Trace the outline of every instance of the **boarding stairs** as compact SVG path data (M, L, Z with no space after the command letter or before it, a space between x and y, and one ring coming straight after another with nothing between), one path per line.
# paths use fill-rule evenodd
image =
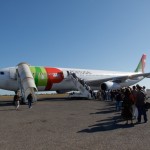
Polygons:
M18 63L17 72L17 79L19 87L19 90L21 95L23 99L23 102L26 103L27 103L27 97L31 92L33 97L33 102L37 101L37 98L35 92L37 91L37 87L36 87L34 79L29 67L30 66L26 63L20 63L19 65Z
M90 86L87 85L84 80L78 77L77 77L75 73L70 73L69 71L68 77L73 83L79 92L80 93L74 92L70 94L69 93L69 98L81 98L88 99L92 99L91 90Z

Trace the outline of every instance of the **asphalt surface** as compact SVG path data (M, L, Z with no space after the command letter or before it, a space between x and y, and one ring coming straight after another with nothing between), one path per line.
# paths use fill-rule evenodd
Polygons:
M114 102L93 100L76 100L54 99L47 98L45 99L40 99L37 103L33 105L32 109L29 109L27 105L21 105L17 112L11 102L12 97L0 97L0 150L111 150L150 150L150 122L138 124L130 125L125 125L125 122L121 119L120 112L115 112ZM147 114L150 121L150 109Z

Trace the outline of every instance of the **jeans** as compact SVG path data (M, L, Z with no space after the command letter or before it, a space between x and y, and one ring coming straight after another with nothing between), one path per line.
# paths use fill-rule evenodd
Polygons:
M116 111L120 111L122 106L122 101L116 101Z
M30 102L29 100L28 103L29 108L31 108L32 104L31 100Z
M138 112L138 122L141 122L141 116L143 115L145 123L146 121L147 123L147 116L145 106L137 106Z

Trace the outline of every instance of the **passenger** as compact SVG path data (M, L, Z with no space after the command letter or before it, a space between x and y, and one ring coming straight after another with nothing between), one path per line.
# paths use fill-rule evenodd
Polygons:
M110 90L107 90L106 93L106 100L110 100Z
M134 102L132 106L133 112L133 118L136 118L137 120L138 115L138 111L136 105L135 104L137 100L137 93L136 86L133 86L132 88L132 92L131 90L133 96Z
M92 92L93 98L96 99L97 99L97 93L93 91Z
M74 72L73 71L72 75L76 80L78 78Z
M121 105L122 107L121 102L122 102L121 91L119 90L117 90L116 95L116 99L115 97L116 101L116 111L120 111L121 109Z
M83 79L79 78L79 82L83 85L81 86L85 86L85 83Z
M113 93L113 100L116 101L116 98L117 90L114 90Z
M98 100L102 100L101 91L100 89L97 93L97 98Z
M112 102L115 98L114 97L114 91L112 89L110 92L110 98Z
M147 87L143 86L142 89L146 97L147 92L146 94L146 88Z
M67 76L71 75L70 74L69 70L68 72L67 70Z
M133 103L131 99L130 98L130 90L127 88L125 91L123 100L123 104L121 105L123 105L122 114L123 119L126 120L126 124L128 124L128 120L131 120L131 124L133 124L132 115L132 105Z
M136 106L138 110L138 122L136 123L141 123L141 118L142 114L144 116L144 120L145 124L147 121L147 116L145 106L145 97L146 99L144 92L143 92L141 87L139 86L137 86L137 91L138 89L137 95Z
M17 92L15 92L14 99L16 110L18 110L20 105L19 96Z
M101 93L102 99L102 100L106 100L106 91L104 90L103 89Z
M91 88L89 92L90 93L92 98L94 98L93 95L93 90Z
M27 98L28 100L28 104L29 108L32 108L32 104L33 98L32 94L30 93Z

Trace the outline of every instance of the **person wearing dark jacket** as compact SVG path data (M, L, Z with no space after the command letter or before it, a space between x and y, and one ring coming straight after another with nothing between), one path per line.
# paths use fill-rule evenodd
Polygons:
M14 101L16 108L16 110L18 110L20 105L19 96L17 92L16 91L14 97Z
M27 96L28 102L28 104L29 108L32 108L32 105L33 97L31 93Z
M133 103L131 98L130 97L130 93L131 93L129 89L127 88L125 91L123 101L122 107L123 106L122 112L122 116L123 118L126 122L126 124L128 124L128 120L131 120L131 124L133 124L132 111L132 105Z
M147 117L145 105L145 96L144 92L143 92L141 87L139 86L137 86L137 91L138 89L137 93L136 106L138 110L138 123L141 123L141 118L142 114L144 116L144 120L145 124L147 121Z
M122 99L121 92L119 89L116 93L116 111L120 111L121 109L122 104L121 106Z

